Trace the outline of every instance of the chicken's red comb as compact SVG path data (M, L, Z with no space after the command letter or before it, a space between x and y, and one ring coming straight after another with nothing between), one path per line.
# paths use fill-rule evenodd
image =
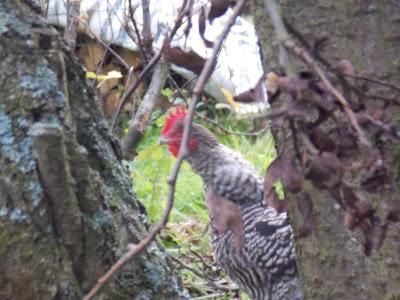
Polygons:
M176 106L175 111L176 112L170 112L166 118L166 123L161 133L161 135L167 134L169 130L170 130L174 123L183 119L184 119L187 113L186 107L183 105Z

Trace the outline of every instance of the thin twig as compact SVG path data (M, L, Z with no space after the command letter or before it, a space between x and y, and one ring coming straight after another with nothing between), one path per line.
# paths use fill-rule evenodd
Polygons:
M256 132L244 132L234 131L227 128L223 126L216 121L200 114L198 113L196 113L196 117L197 116L209 123L217 127L225 133L227 134L243 136L256 137L270 129L269 127L266 127Z
M190 266L185 263L180 259L179 259L173 255L169 254L169 256L172 260L176 262L183 268L191 272L195 275L206 280L208 285L216 289L226 292L237 291L237 289L234 289L216 284L215 282L215 278L211 277L208 275Z
M110 129L110 133L113 132L116 125L117 120L123 108L127 102L132 93L134 92L144 79L157 63L160 59L163 51L166 46L169 45L177 31L181 25L184 17L186 13L187 0L184 0L182 5L179 11L178 16L171 31L169 35L167 35L160 50L155 54L149 62L141 72L136 80L127 92L125 96L121 98L118 106L114 111L111 123Z
M193 91L193 95L185 121L183 136L178 157L176 163L171 172L167 182L169 186L169 193L167 203L160 221L150 232L144 239L137 244L132 244L128 245L129 251L118 260L98 281L92 289L84 298L84 300L91 300L111 278L119 270L131 259L136 255L143 251L154 239L165 226L168 222L169 216L173 206L174 200L175 188L177 179L181 165L188 152L187 146L188 142L195 109L197 103L200 99L202 91L216 64L217 55L222 45L222 44L247 0L240 0L235 6L232 13L219 37L214 45L211 56L207 60L204 66Z
M388 87L395 90L400 91L400 87L390 83L373 78L370 78L366 76L356 75L344 75L351 78L352 78L369 82L379 85L383 86Z
M371 124L387 133L389 136L394 138L398 140L400 139L400 133L393 127L378 120L377 120L374 118L369 114L365 113L364 115Z
M150 122L152 112L159 98L160 93L166 82L170 71L170 64L163 59L159 61L153 73L151 81L145 94L133 118L133 122L129 128L127 135L126 135L122 145L122 153L124 159L129 159L135 154L137 146L143 137L147 126Z
M264 5L270 15L271 20L275 29L279 40L285 40L289 39L289 35L284 24L280 11L280 7L273 1L268 0L264 0ZM291 61L288 53L281 42L279 45L279 62L285 69L287 75L291 76L295 76L295 66Z
M136 20L135 20L134 16L134 12L132 4L132 0L129 0L128 3L129 16L133 26L136 37L136 38L132 35L131 30L127 24L124 27L127 33L135 43L137 43L140 52L143 60L144 60L147 64L148 60L146 53L144 52L144 48L141 36L140 35Z
M114 50L105 42L93 32L85 22L81 20L79 20L83 26L87 34L91 37L95 39L101 44L111 53L114 55L126 70L129 70L130 68L129 64Z
M65 29L64 36L65 41L70 48L74 51L76 46L77 29L79 24L80 4L80 0L67 0L67 24Z
M142 35L143 47L144 53L151 53L152 51L152 43L153 41L151 29L151 16L149 7L150 3L150 0L142 0L142 8L143 20Z

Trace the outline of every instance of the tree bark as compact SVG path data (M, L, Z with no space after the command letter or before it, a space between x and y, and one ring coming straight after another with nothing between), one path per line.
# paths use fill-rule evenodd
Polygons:
M306 299L400 299L400 265L399 261L400 251L400 228L398 224L390 225L383 245L379 252L367 258L363 252L363 237L359 230L349 231L343 224L343 211L334 207L335 201L326 193L322 192L307 184L306 188L312 195L315 213L318 221L317 231L314 236L296 240L299 269ZM322 34L328 34L334 43L324 52L324 56L334 63L342 59L347 59L352 62L356 69L371 77L398 83L400 78L399 58L400 48L399 28L400 22L400 8L394 1L356 1L334 0L312 1L280 0L282 11L288 20L298 31L302 32L308 41L312 41ZM275 33L263 4L263 0L256 0L251 5L262 49L265 70L269 70L279 68L278 45ZM399 174L399 146L383 145L383 151L393 174ZM398 203L398 197L400 178L396 175L395 189L368 199L379 209L380 200L393 196ZM287 136L288 128L283 126L274 132L278 151L289 147ZM297 232L301 225L301 219L296 213L292 213L292 222ZM398 111L392 110L392 118L398 119ZM377 93L385 93L385 90L378 90Z
M125 251L127 243L136 243L146 235L147 230L145 210L131 191L131 180L120 159L121 155L120 147L107 133L108 127L93 91L86 85L83 71L76 59L63 43L56 30L51 27L23 1L4 0L0 2L0 229L0 299L79 299L94 285L96 281ZM164 251L154 241L149 248L127 265L103 291L99 299L180 299L187 297L174 274Z

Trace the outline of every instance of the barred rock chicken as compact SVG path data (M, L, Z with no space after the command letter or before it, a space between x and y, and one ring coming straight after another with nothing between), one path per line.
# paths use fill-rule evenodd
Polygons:
M188 143L189 154L186 159L196 173L202 177L206 189L207 199L207 204L212 226L212 240L215 258L218 264L224 269L231 279L253 299L262 300L289 300L302 299L296 270L294 241L292 229L288 222L286 213L279 213L263 202L263 184L256 170L239 154L220 144L214 136L205 128L194 123ZM176 157L178 154L182 137L186 112L184 108L177 107L176 112L168 115L165 126L162 131L160 139L160 144L167 144L170 152Z

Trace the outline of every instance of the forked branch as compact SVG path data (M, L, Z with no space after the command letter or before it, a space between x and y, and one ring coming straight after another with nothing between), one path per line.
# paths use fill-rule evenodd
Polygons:
M143 251L154 239L164 227L167 223L174 203L175 186L181 165L188 151L187 147L196 105L200 100L203 89L206 83L213 71L216 64L217 57L223 43L231 28L247 0L240 0L235 6L223 30L214 45L211 56L207 60L196 84L193 91L193 96L185 120L184 131L179 153L176 164L175 164L167 181L169 185L169 193L167 203L160 221L140 243L136 244L132 244L128 245L129 249L127 253L120 258L98 281L91 291L84 297L84 300L91 300L111 278L118 271L129 261L136 255Z

